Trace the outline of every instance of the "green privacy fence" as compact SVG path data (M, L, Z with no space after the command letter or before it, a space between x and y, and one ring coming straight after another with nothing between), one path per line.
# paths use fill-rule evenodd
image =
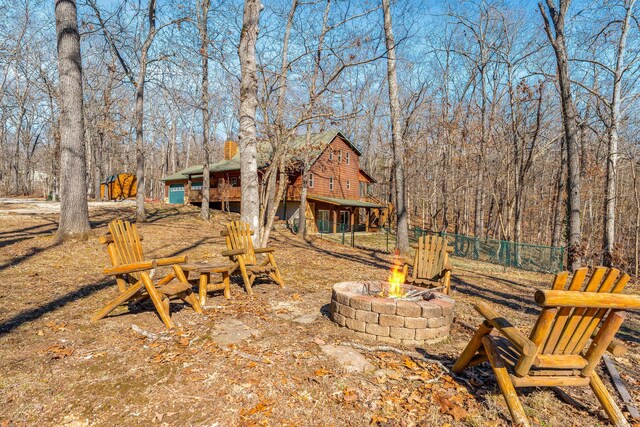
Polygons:
M526 270L553 273L563 270L564 247L555 247L481 238L456 234L442 233L435 233L415 226L414 231L415 238L428 234L437 234L446 238L448 243L454 250L453 255L456 256L498 264L507 267L512 267Z

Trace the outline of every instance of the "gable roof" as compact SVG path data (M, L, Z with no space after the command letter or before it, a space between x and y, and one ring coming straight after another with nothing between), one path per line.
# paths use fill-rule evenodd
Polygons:
M306 143L306 135L299 135L292 139L289 145L292 159L298 161L302 160L302 155L305 151L311 154L311 163L313 164L336 137L340 136L345 142L359 157L363 154L340 130L330 130L317 133L311 135L310 148ZM239 151L234 157L228 160L223 160L210 165L209 172L223 172L240 169L240 156ZM159 179L162 181L170 181L187 179L190 176L195 178L203 175L202 165L198 165L189 167L169 176ZM258 168L267 166L273 150L271 145L266 139L258 142L257 154Z

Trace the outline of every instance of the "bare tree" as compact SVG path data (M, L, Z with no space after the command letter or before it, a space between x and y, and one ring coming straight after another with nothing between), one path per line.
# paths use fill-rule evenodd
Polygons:
M86 236L90 229L88 214L85 155L84 138L82 72L82 66L80 46L80 36L78 30L77 13L75 0L56 0L55 9L60 87L60 98L61 110L60 114L61 156L60 166L61 174L61 205L59 226L57 236L59 240Z
M209 100L209 65L208 67L209 57L208 14L210 6L210 0L199 0L198 21L198 26L200 38L200 52L202 60L201 104L202 118L202 129L204 158L203 167L203 183L202 188L201 217L208 221L210 217L209 203L210 193L210 178L209 169L210 155L209 151L210 141L210 123Z
M259 16L262 6L259 0L245 0L244 6L243 23L238 50L241 68L240 102L239 119L239 146L241 162L241 220L247 222L255 233L253 238L255 243L259 242L261 234L259 219L259 194L257 160L256 118L256 111L258 102L257 85L256 46L258 32Z
M136 217L138 222L146 222L146 213L144 205L146 196L145 179L145 166L144 125L144 100L147 69L150 62L149 52L156 36L161 29L167 26L181 21L181 19L168 22L156 28L156 0L149 0L146 9L147 31L140 48L138 59L138 72L135 76L132 68L121 52L113 36L108 29L95 0L87 0L94 11L104 35L114 55L118 60L127 78L134 88L135 112L136 156L136 172L137 184L136 207Z
M568 173L567 177L568 199L568 266L573 271L581 266L582 262L581 199L580 191L581 187L580 164L580 144L577 137L577 113L571 90L571 84L565 35L565 17L570 4L570 0L559 0L557 7L553 0L546 0L546 4L551 20L550 21L543 5L539 2L539 7L544 23L544 27L549 41L555 51L557 70L557 76L560 93L565 141L567 152Z
M390 7L390 0L382 0L384 23L385 38L387 51L387 74L391 120L391 124L395 187L396 191L396 214L397 226L396 245L402 251L406 253L409 249L407 204L406 191L404 176L404 147L402 139L401 115L398 92L396 69L396 65L395 42L392 27L392 19Z
M613 75L613 85L611 99L606 104L609 108L609 119L607 127L608 150L607 159L605 188L603 249L603 265L612 266L614 257L615 237L615 231L617 180L617 168L619 137L619 129L621 117L622 87L622 81L626 66L625 62L626 46L635 0L624 0L625 14L621 24L621 28L616 51L616 63L614 69L607 68Z

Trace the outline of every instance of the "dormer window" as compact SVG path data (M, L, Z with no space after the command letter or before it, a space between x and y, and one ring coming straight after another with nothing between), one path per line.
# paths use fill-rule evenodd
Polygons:
M350 180L347 180L346 182L346 186L347 190L350 190Z
M338 160L337 158L338 163L341 163L342 161L342 151L338 151Z
M314 186L314 177L313 173L309 173L308 182L308 188L313 188Z
M329 179L329 190L332 191L334 190L334 179L335 178L331 177Z
M347 151L345 160L347 165L351 164L350 163L350 152L348 152Z

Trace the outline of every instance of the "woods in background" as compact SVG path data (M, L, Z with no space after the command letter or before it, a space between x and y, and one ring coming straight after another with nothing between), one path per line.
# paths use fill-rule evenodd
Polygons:
M77 3L83 70L83 131L86 171L76 173L75 185L97 199L101 180L115 173L132 172L138 175L138 218L144 219L144 199L163 199L161 178L188 166L212 164L221 159L224 140L251 141L255 138L268 140L272 148L262 185L252 191L260 238L265 242L285 186L280 186L289 141L296 135L338 127L363 151L364 168L378 180L373 196L406 208L406 224L428 229L510 241L569 247L569 265L604 263L624 267L638 274L640 239L640 204L638 96L640 37L635 0L576 2L546 0L542 3L489 1L439 2L428 7L409 0L358 2L280 0L266 3L259 13L260 2L156 1L114 2L88 0ZM56 199L65 188L60 175L69 124L62 113L63 80L59 78L54 9L44 0L21 0L14 2L0 1L2 45L0 54L0 194L31 195ZM254 65L238 56L251 51L252 21L258 23ZM250 123L240 123L254 109L255 136ZM398 87L389 86L393 62ZM245 69L258 78L253 83L244 79ZM253 91L258 90L255 102L242 96ZM389 31L385 31L384 9L388 9Z

